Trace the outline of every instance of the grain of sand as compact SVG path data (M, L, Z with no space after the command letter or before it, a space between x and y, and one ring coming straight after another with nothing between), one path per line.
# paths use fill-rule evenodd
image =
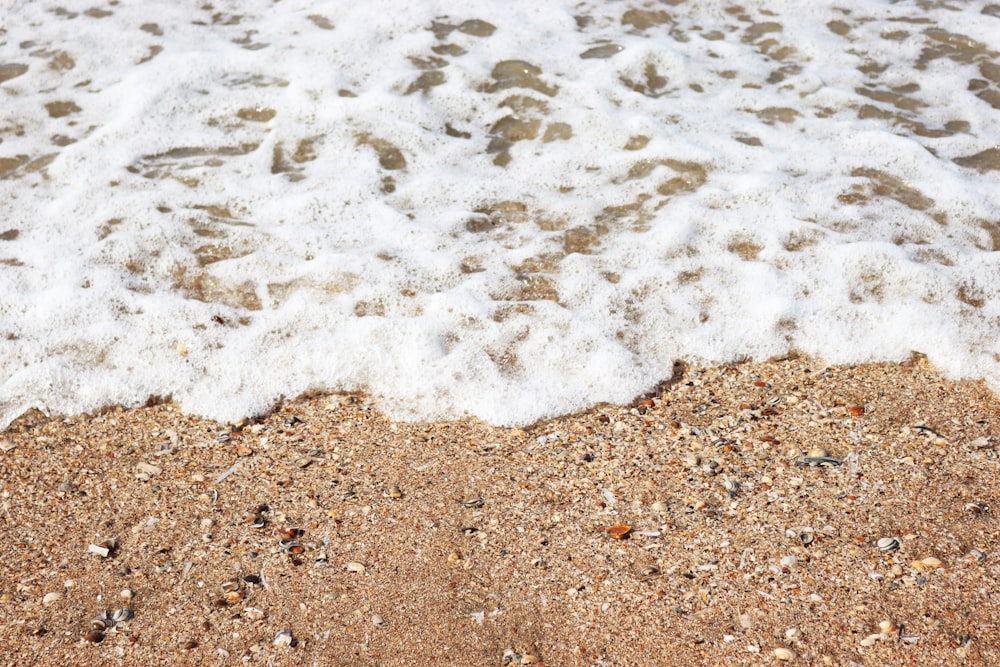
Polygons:
M303 665L523 664L568 665L778 665L780 648L791 665L1000 665L1000 621L997 476L1000 400L979 382L946 382L922 361L830 368L811 358L700 369L680 367L658 392L630 406L604 406L519 429L494 427L472 419L437 424L389 421L365 396L315 396L288 402L265 417L224 425L184 414L170 404L63 419L26 414L0 435L0 665L220 664ZM85 640L92 618L130 607L135 618L106 630L100 644ZM820 448L841 466L798 466L801 457ZM883 553L875 545L883 537L898 538L900 549ZM608 533L617 525L631 530L622 540ZM115 540L106 558L92 546Z

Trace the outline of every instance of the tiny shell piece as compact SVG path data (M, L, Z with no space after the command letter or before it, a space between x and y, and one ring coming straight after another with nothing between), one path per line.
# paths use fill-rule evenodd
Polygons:
M91 630L84 635L84 637L88 642L95 643L100 643L105 639L105 635L102 631L98 630Z
M346 564L346 569L351 572L364 573L366 569L365 565L359 562L351 561Z
M62 598L62 594L57 592L50 592L45 595L42 600L44 605L49 605L60 600Z
M278 632L273 642L274 646L295 646L296 641L291 630L285 629Z
M986 557L985 553L978 549L971 549L966 557L975 562L983 561Z
M158 466L144 462L140 462L136 467L140 472L153 476L160 474L163 470Z
M932 557L928 557L921 560L920 562L927 568L943 568L943 563L939 559Z
M660 569L653 565L647 565L642 568L641 575L645 578L652 578L658 576L660 573Z
M109 555L111 550L110 547L103 544L90 544L87 548L87 552L93 553L102 557L105 558Z
M627 539L632 530L630 526L626 525L617 525L611 527L606 530L607 534L614 539L619 540Z
M772 653L777 660L786 661L790 661L797 657L796 653L790 649L785 647L780 647L773 649Z
M266 615L264 611L260 609L252 607L247 607L242 611L242 616L250 620L260 620L264 619Z

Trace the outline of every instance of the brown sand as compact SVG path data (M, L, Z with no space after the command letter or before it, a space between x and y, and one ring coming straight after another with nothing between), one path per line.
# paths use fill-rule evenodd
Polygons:
M791 665L1000 665L1000 619L996 434L1000 434L1000 401L980 383L946 382L921 362L828 368L811 359L699 369L681 369L657 396L631 406L606 406L521 429L495 428L476 421L406 424L389 421L363 397L314 397L289 403L266 418L228 426L185 415L169 404L59 420L25 415L0 436L0 665L189 664L316 665L504 664L581 665L777 665L776 648L792 649ZM129 605L135 618L108 630L101 644L84 640L91 618ZM797 466L796 457L821 447L844 463L836 467ZM902 548L883 553L874 546L881 537L898 537ZM88 548L108 538L118 542L106 558ZM614 539L606 530L619 525L632 527L626 539ZM292 646L274 639L289 629Z

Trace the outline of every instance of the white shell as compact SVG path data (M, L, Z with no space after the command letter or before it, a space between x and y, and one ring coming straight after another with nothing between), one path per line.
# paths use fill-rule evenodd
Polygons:
M883 537L876 542L876 546L879 551L890 552L899 549L900 545L900 541L894 537Z
M130 608L126 607L124 608L120 608L114 611L111 618L115 623L124 623L130 621L134 616L133 612Z
M89 544L87 550L88 552L93 553L105 558L110 554L110 548L107 546L95 544Z
M781 647L773 649L772 653L776 659L783 661L788 661L792 660L797 657L797 654L789 648Z

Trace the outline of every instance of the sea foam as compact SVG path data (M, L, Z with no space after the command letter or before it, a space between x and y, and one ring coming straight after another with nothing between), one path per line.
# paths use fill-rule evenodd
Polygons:
M0 426L30 408L69 414L169 397L189 412L232 421L308 391L367 391L396 418L427 419L473 415L497 424L525 423L606 401L626 402L670 376L675 359L709 364L806 352L833 363L899 360L919 351L949 376L981 378L1000 389L1000 123L1000 17L995 4L845 1L832 8L798 3L638 2L319 2L262 0L205 4L131 1L71 10L18 2L7 11L0 58Z

